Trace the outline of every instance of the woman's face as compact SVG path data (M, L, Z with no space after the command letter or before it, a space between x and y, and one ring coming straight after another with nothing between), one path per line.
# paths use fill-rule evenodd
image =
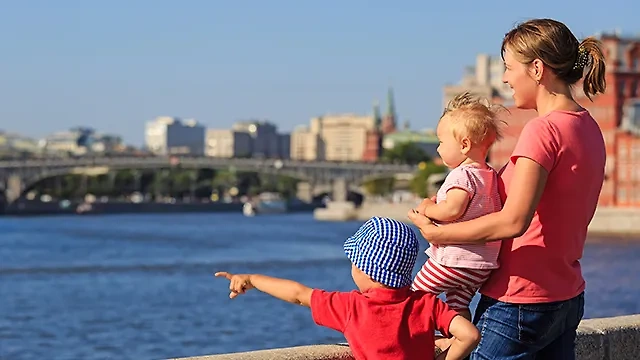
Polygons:
M512 88L513 92L513 97L516 107L524 109L536 109L536 99L538 86L531 74L530 67L516 60L509 49L505 49L504 56L505 71L502 80Z

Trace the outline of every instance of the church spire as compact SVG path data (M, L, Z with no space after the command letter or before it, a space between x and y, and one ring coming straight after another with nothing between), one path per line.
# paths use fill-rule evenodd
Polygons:
M382 118L380 112L380 108L379 103L376 99L373 104L373 115L375 124L375 128L379 130L381 126L382 120Z
M387 97L387 116L393 118L394 120L396 119L395 106L393 89L389 86Z
M395 104L393 90L391 87L389 87L387 97L387 112L383 119L382 126L382 133L387 134L392 133L396 131L396 121L397 117L395 108Z

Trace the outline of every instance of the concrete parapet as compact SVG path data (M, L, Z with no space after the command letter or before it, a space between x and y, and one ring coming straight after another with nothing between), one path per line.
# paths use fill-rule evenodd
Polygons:
M593 233L616 234L631 234L635 235L640 234L640 212L638 209L630 208L620 208L598 207L594 216L589 226L589 231Z
M640 359L640 315L631 315L618 317L589 319L583 320L578 330L578 336L576 340L576 360L635 360ZM353 359L347 345L314 345L236 353L182 358L182 360L236 360L240 359L255 360L277 359L300 360L342 360Z
M314 210L314 219L321 221L347 221L356 219L356 211L355 204L351 202L345 201L331 201L326 204L326 208L318 208Z
M588 319L583 321L578 330L578 337L576 343L576 348L577 360L623 360L640 359L640 315L631 315L618 317Z
M236 353L202 356L171 360L237 360L241 359L246 360L260 360L275 359L298 360L352 360L353 358L347 345L312 345L310 346L304 346L264 350Z
M640 210L636 209L620 208L598 207L588 229L589 233L597 235L632 236L640 235ZM391 203L386 203L364 202L360 208L356 212L356 219L364 221L372 216L380 216L393 218L400 221L408 221L407 213L411 208L416 206L419 202Z

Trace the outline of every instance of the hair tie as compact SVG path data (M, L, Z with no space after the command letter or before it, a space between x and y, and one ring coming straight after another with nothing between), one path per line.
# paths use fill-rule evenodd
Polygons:
M578 48L578 52L576 60L574 66L573 65L573 70L583 70L587 65L589 61L589 53L581 44Z

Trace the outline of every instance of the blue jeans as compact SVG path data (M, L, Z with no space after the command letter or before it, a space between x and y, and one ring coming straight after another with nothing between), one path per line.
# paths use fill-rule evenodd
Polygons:
M474 315L474 322L481 333L481 340L478 346L470 356L471 360L491 359L500 360L510 360L514 359L525 360L543 359L548 360L574 360L576 331L584 313L584 292L578 296L569 300L550 303L530 304L513 304L501 302L483 295L479 302Z

